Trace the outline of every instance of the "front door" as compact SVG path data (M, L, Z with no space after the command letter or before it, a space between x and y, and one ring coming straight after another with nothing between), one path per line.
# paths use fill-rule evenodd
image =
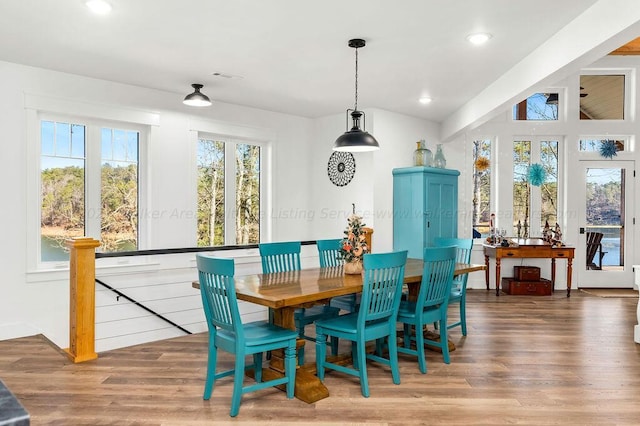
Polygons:
M579 213L579 239L574 270L578 272L577 281L578 287L620 288L631 288L633 284L632 260L633 256L633 187L634 161L581 161L581 190L583 203Z

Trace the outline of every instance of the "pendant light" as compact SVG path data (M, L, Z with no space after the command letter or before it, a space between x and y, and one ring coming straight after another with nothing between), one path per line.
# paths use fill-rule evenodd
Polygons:
M355 102L354 109L347 109L347 127L348 130L349 114L353 122L352 128L336 139L333 149L335 151L358 152L374 151L379 149L379 145L375 138L365 130L366 126L365 115L363 111L359 111L357 106L358 98L358 48L364 47L367 43L362 39L351 39L348 43L349 47L355 48ZM363 130L360 129L360 122L361 116L363 119Z
M201 84L193 84L191 85L194 89L194 92L189 94L184 98L183 103L186 105L198 107L211 106L211 101L207 96L200 92L200 90L204 86Z

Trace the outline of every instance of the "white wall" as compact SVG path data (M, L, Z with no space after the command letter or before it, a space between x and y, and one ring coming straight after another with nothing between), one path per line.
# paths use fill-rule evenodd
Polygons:
M435 154L439 126L435 123L382 110L374 109L374 115L375 135L380 144L380 150L374 153L373 175L374 189L374 205L371 213L374 230L374 250L378 253L393 250L393 188L392 169L402 167L409 167L413 165L413 154L416 148L416 141L424 139L428 148Z
M242 129L258 134L270 135L272 185L274 189L267 203L271 208L265 214L272 225L271 231L265 240L310 239L310 224L304 219L278 216L277 212L308 208L310 197L309 190L311 177L307 172L312 160L308 150L313 140L314 124L311 119L215 102L211 108L195 109L182 105L183 94L170 93L25 66L0 61L0 127L3 131L3 139L0 198L5 203L0 210L0 222L5 224L4 243L0 247L0 339L43 333L62 348L68 346L68 324L69 306L68 271L37 273L27 268L28 249L25 237L28 227L37 227L38 223L27 223L27 113L25 109L25 95L66 100L122 110L146 111L159 114L159 125L151 127L147 158L149 187L147 195L147 209L159 212L194 210L192 176L195 161L190 136L193 122L205 122ZM195 215L180 217L161 216L148 222L147 248L191 247L195 245ZM182 267L193 266L183 260Z
M38 143L28 140L26 98L43 98L100 108L157 114L159 125L150 126L146 175L147 183L145 208L151 213L143 227L147 232L140 236L145 248L191 247L195 244L194 130L222 129L222 133L255 134L266 139L270 148L265 152L270 172L270 189L263 214L270 227L263 229L262 241L306 240L341 236L354 202L368 225L375 229L374 242L376 251L390 250L392 245L392 223L389 214L392 208L391 168L411 165L416 140L425 139L431 142L439 132L436 124L380 110L367 111L367 129L378 138L382 148L377 153L356 153L356 175L346 187L335 187L327 177L327 164L335 139L345 131L345 117L341 114L316 120L215 102L211 108L195 109L184 106L181 101L184 94L170 93L4 62L0 62L0 123L5 141L3 152L6 157L0 172L3 184L0 199L10 202L0 210L0 221L9 225L5 231L6 243L0 249L2 272L0 283L0 339L43 333L60 347L68 347L68 326L69 304L68 270L38 272L27 266L31 255L25 236L37 223L28 223L29 201L27 190L29 143ZM159 256L152 258L126 258L116 269L108 268L99 259L97 275L117 286L122 284L137 294L140 300L152 300L157 289L150 281L161 270L179 277L164 285L174 294L191 299L191 304L198 304L196 293L191 298L181 287L188 287L193 267L193 256ZM134 309L98 287L97 333L99 350L176 335L175 331L137 330L141 322ZM233 253L245 272L257 272L256 249ZM316 261L309 247L305 247L302 262L311 267ZM193 321L191 314L185 314L184 321ZM185 213L181 216L168 214L175 211ZM121 314L121 320L114 320L116 312ZM149 302L163 307L166 302Z

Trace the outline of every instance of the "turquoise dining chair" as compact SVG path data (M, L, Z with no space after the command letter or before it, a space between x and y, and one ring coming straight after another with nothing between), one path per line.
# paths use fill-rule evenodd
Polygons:
M403 323L403 345L397 348L399 352L417 356L420 370L423 374L427 372L424 343L440 348L443 354L444 362L449 365L450 361L447 334L447 315L448 299L450 295L456 258L456 247L429 248L424 248L424 264L423 273L417 300L403 300L400 305L396 321ZM423 335L424 325L435 322L440 322L440 341L426 340ZM415 350L410 346L415 342Z
M322 268L343 266L344 261L340 258L340 254L339 250L342 243L342 239L325 239L323 240L317 240L316 243L318 251L320 267ZM349 312L355 312L357 309L358 299L358 295L354 294L350 294L350 295L338 296L331 299L330 306Z
M208 364L203 399L209 401L216 380L233 375L234 380L230 413L231 418L237 416L243 394L282 384L286 385L287 398L293 398L294 394L296 369L295 356L297 333L263 321L242 324L240 316L234 283L234 259L220 259L198 254L196 256L202 302L209 331ZM284 349L285 376L262 382L262 353L276 349ZM216 373L218 354L218 348L235 355L235 364L233 369ZM253 369L256 383L243 387L245 369ZM253 356L253 364L245 366L245 358L248 354Z
M261 257L262 268L263 274L281 272L296 271L301 269L300 262L301 242L274 242L272 243L259 243L259 250ZM328 305L319 305L308 308L299 308L294 311L294 321L299 337L311 341L315 341L314 337L305 334L305 327L313 323L319 319L335 317L339 316L339 308L335 308ZM304 346L302 346L298 353L298 365L304 365ZM273 323L273 310L269 308L269 321ZM332 347L332 353L337 354L337 346Z
M404 277L404 273L407 256L407 251L364 255L363 288L360 307L357 313L346 314L332 319L316 321L316 359L317 375L320 380L324 380L325 369L329 368L340 372L359 377L362 395L368 398L370 394L368 382L366 359L369 359L390 366L394 384L400 384L396 331L396 321ZM329 362L326 358L326 337L351 340L352 346L353 368ZM376 341L376 353L367 354L365 344L369 341ZM389 359L382 357L381 347L386 338Z
M459 310L460 320L447 325L448 330L461 325L462 336L467 336L466 311L466 291L468 274L462 274L454 276L453 280L451 293L449 297L448 304L450 306L459 302ZM473 239L449 238L436 238L433 243L437 247L456 246L456 263L462 263L469 264L471 260L471 256L473 245Z

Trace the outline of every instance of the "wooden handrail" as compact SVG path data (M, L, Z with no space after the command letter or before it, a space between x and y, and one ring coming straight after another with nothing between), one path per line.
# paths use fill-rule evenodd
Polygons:
M66 245L70 250L70 303L69 348L64 350L71 360L76 363L92 360L98 357L95 351L95 249L101 245L99 241L89 237L78 237L66 241Z

